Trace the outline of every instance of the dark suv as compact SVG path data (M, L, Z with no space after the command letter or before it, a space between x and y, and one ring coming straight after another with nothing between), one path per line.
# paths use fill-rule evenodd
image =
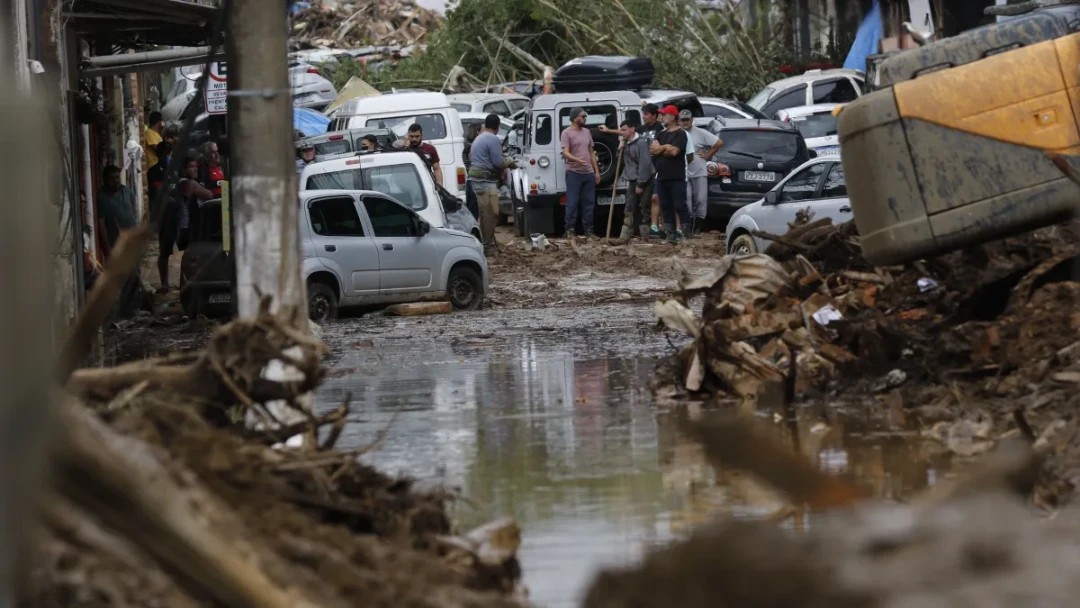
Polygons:
M722 140L724 144L708 164L708 219L725 221L737 210L744 205L758 201L792 170L810 159L812 154L807 148L803 137L793 124L772 120L729 119L711 121L707 128Z

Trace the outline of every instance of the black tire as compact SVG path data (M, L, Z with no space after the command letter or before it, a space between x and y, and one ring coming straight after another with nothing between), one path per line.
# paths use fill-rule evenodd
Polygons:
M605 187L610 188L615 178L618 155L619 140L617 136L600 132L598 129L591 129L597 160L597 164L600 170L601 178L597 186L598 190Z
M728 246L728 253L734 255L742 255L758 253L757 245L752 236L746 233L742 233L735 238Z
M197 318L202 311L203 307L203 296L201 292L194 288L190 288L181 292L180 303L185 315L191 319Z
M450 273L447 283L447 297L455 310L476 310L481 307L484 296L483 282L481 276L472 268L465 266L456 266Z
M338 299L332 287L324 283L313 281L308 283L308 300L309 317L312 321L319 322L331 321L337 318L338 314Z

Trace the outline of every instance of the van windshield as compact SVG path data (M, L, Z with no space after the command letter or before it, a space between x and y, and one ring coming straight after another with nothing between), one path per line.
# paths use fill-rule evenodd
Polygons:
M410 164L398 164L361 168L353 168L309 176L306 185L306 190L324 190L328 189L353 190L372 190L388 195L415 211L421 211L428 206L424 183L415 166Z
M423 114L398 117L385 117L368 119L365 126L369 128L387 128L392 130L399 139L404 138L410 126L415 123L420 125L423 130L423 137L425 141L442 140L448 137L446 124L441 114Z

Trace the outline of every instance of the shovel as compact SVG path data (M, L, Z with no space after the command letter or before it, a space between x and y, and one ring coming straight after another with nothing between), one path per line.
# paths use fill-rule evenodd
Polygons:
M607 221L605 240L610 240L612 224L613 213L617 188L619 180L621 167L621 162L625 148L625 145L620 147L612 190L612 194Z

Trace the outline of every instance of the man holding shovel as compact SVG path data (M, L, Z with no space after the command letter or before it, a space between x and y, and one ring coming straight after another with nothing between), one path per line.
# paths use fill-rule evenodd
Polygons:
M626 242L635 235L647 240L649 234L649 226L646 213L652 197L655 172L649 148L651 140L636 133L638 126L634 121L626 120L621 124L623 168L623 174L628 181L624 211L624 219L619 241Z

